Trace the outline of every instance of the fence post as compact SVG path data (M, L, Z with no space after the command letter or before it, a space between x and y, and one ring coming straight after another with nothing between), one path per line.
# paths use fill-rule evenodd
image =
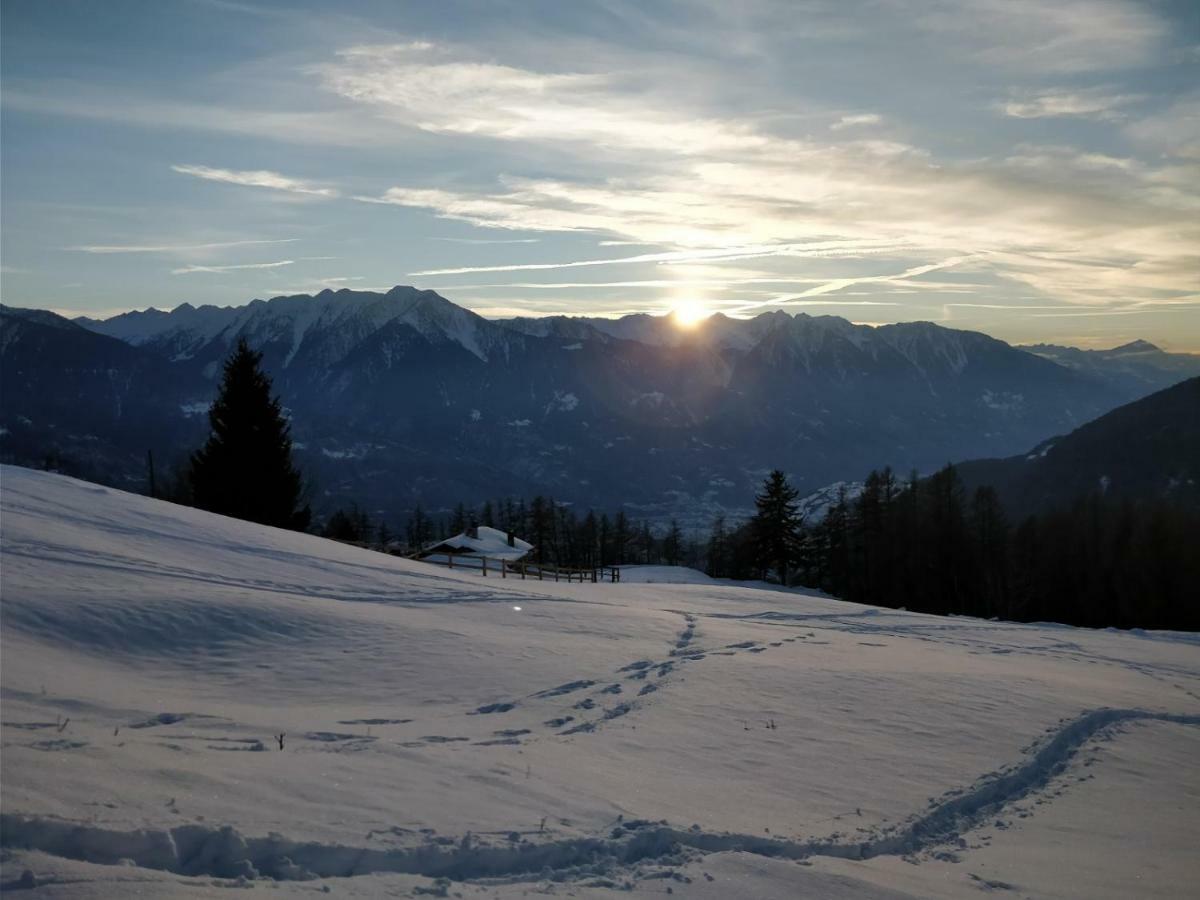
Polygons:
M448 553L448 568L453 569L453 553Z
M488 562L486 557L482 557L482 573L483 577L487 577L488 569Z
M506 578L507 561L501 559L500 564L502 578Z

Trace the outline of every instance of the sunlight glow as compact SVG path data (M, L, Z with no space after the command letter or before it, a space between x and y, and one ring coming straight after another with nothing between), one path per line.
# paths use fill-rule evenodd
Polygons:
M702 299L691 297L680 299L674 303L671 313L675 324L680 328L691 329L712 315L713 311Z

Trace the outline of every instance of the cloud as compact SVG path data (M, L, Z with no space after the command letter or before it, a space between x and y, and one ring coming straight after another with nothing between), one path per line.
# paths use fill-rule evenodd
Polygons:
M848 287L864 284L876 284L907 283L908 280L933 272L956 266L968 261L970 257L952 257L939 262L910 268L898 274L864 275L830 279L821 284L801 292L779 295L767 301L748 304L740 308L738 312L746 312L766 306L792 304L800 301L811 302L806 299L843 290ZM885 302L876 305L890 305Z
M946 41L949 49L967 60L1009 70L1025 72L1072 73L1136 67L1154 61L1170 35L1170 27L1149 5L1123 0L1057 0L1052 4L1039 0L928 0L912 6L905 0L889 0L900 12L914 12L913 21L918 27Z
M109 245L83 245L64 248L68 250L96 254L155 253L170 253L229 248L242 246L290 243L299 240L291 237L291 239L249 240L188 244L163 245L159 244Z
M886 255L903 265L929 264L949 256L968 255L992 276L991 291L1033 290L1065 302L1093 305L1119 299L1145 299L1152 292L1194 290L1198 278L1194 246L1200 246L1200 192L1185 168L1151 164L1068 147L1022 147L1013 157L939 160L920 152L881 153L858 142L824 143L764 137L755 149L733 154L718 153L680 161L671 150L640 153L640 166L623 166L621 176L598 182L593 180L500 178L499 188L458 189L395 187L365 201L428 209L438 216L494 229L600 233L620 241L668 248L661 252L602 259L593 258L446 267L412 273L419 276L547 270L626 264L670 265L792 256L853 258Z
M765 138L740 124L700 117L692 117L641 102L637 94L622 87L614 75L571 72L552 73L452 57L449 48L407 43L384 45L360 45L340 52L336 61L312 68L327 89L339 96L372 106L380 115L423 131L503 140L588 142L613 149L651 149L685 155L753 149L764 145Z
M475 273L545 270L639 263L670 263L704 261L728 261L779 256L821 256L860 255L864 253L892 251L899 246L895 241L880 246L857 241L828 241L803 244L757 245L676 251L612 258L593 259L548 263L526 263L427 270L408 273L412 276L433 276Z
M837 131L852 127L881 124L883 118L877 114L871 113L869 114L859 114L842 116L839 120L830 126L830 130Z
M607 26L590 17L546 18L512 9L502 27L482 16L468 33L475 46L371 38L330 56L296 50L306 69L252 61L219 78L245 86L231 101L208 105L126 93L105 86L63 82L5 84L20 109L119 121L141 127L203 130L353 148L341 170L309 178L181 164L175 171L223 183L259 187L298 197L335 197L418 210L479 229L425 227L425 238L460 246L414 275L464 284L488 273L530 273L508 285L477 285L510 305L519 288L545 304L627 305L681 286L723 293L723 301L838 302L853 292L938 294L972 290L982 299L1047 298L1085 310L1178 297L1198 290L1200 94L1149 95L1180 78L1166 6L1111 0L872 0L872 23L826 0L803 4L757 0L746 10L702 0L684 16L621 1L606 5ZM230 271L250 254L221 254L220 245L162 246L92 246L86 252L179 252L180 273ZM954 281L911 271L957 258ZM832 37L794 45L815 20ZM395 217L397 236L411 245L412 214ZM873 91L863 95L853 78L870 76ZM305 280L275 273L259 280L285 283ZM1089 128L1082 120L1117 122L1120 128ZM1011 146L1013 133L1042 142ZM487 244L512 245L509 253L488 252ZM1123 80L1121 68L1148 66ZM267 163L286 172L297 163ZM350 203L330 212L353 215Z
M1011 117L1028 119L1035 118L1074 117L1107 120L1118 118L1120 108L1144 98L1138 95L1122 94L1109 94L1093 91L1046 91L1016 99L1012 99L999 105L1004 114Z
M1131 138L1148 148L1179 159L1200 161L1200 92L1193 92L1176 100L1163 110L1130 123L1125 130ZM1196 184L1198 174L1193 167L1183 172L1183 177Z
M195 131L246 136L279 143L324 145L359 149L365 146L392 146L402 131L395 123L360 115L356 110L314 108L311 103L300 109L289 108L275 97L242 103L199 103L143 91L131 91L83 81L56 80L51 82L4 86L0 102L8 110L122 124L157 131ZM311 96L311 89L299 93L307 99Z
M279 260L281 261L213 266L201 265L190 265L170 270L172 275L178 275L198 273L222 273L239 270L272 269L293 265L295 260Z
M505 244L516 244L537 243L540 239L534 238L506 239L479 239L447 237L434 237L432 240L455 243L474 245Z
M244 186L260 187L300 194L328 197L338 197L338 192L330 188L318 187L311 183L266 170L239 171L194 165L171 165L172 170L182 174L192 175L203 179Z

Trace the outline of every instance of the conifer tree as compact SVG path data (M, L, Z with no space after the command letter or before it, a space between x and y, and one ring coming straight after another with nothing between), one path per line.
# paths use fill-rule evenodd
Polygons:
M626 562L628 549L631 538L630 527L627 516L623 510L619 510L615 517L613 529L613 555L612 562L619 565Z
M679 564L683 546L683 535L677 520L671 519L667 534L663 537L662 554L667 565L674 566Z
M406 528L406 541L410 550L421 549L433 539L434 525L424 512L419 502L408 520Z
M468 517L465 505L460 501L455 508L451 522L449 527L452 533L456 535L465 532L469 525Z
M385 520L381 519L377 531L377 538L376 545L379 550L386 552L394 539L394 535Z
M539 565L545 564L551 555L555 518L553 502L539 495L534 497L530 507L529 515L530 521L530 539L534 545L534 551Z
M601 567L611 564L613 560L612 547L612 526L607 514L603 512L599 521L597 538L598 548L598 562Z
M706 573L712 577L727 577L729 564L729 542L725 518L723 514L718 514L713 522L706 550Z
M642 557L643 563L648 565L658 560L651 558L655 548L655 537L648 522L643 520L640 527L637 540L643 555Z
M758 560L763 570L774 568L782 584L788 586L790 569L799 556L802 518L798 511L798 491L792 487L781 470L773 470L764 482L762 492L755 497L757 512L751 521Z
M600 524L593 510L589 510L579 529L579 537L577 551L579 555L579 565L586 568L593 568L598 564L599 558Z
M191 456L189 478L194 504L202 509L263 524L298 530L307 529L311 516L309 507L301 504L302 476L293 463L290 428L282 413L278 398L271 395L272 381L261 369L261 353L252 350L242 338L224 364L223 378L217 398L209 412L211 433L205 445Z

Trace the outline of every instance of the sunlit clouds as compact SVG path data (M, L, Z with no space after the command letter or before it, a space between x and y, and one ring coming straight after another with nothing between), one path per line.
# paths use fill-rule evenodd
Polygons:
M237 51L194 53L179 70L113 48L109 80L76 63L69 41L60 54L5 62L6 145L15 133L47 151L6 154L5 249L7 295L27 305L109 308L115 291L144 306L190 301L229 304L310 288L362 288L414 282L491 315L671 313L681 326L714 311L746 317L771 308L852 316L865 305L881 320L935 319L1019 340L1140 336L1200 351L1200 59L1194 22L1172 7L1115 0L878 0L867 15L853 3L761 1L744 7L703 0L664 7L612 0L564 5L552 16L521 8L479 9L469 23L425 5L263 17L233 8L189 10L193 26L246 38ZM59 297L62 283L83 285Z

